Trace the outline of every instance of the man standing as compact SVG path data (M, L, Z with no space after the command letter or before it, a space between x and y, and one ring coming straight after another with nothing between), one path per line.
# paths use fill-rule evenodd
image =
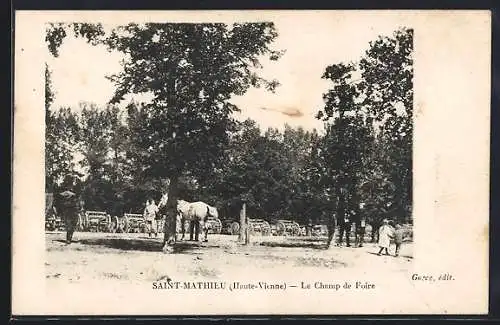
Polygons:
M403 242L404 236L404 230L400 224L398 223L395 228L394 234L395 250L395 256L398 257L399 255L400 249Z
M162 230L164 225L162 221L164 220L164 217L160 211L157 204L156 206L155 219L155 226L156 232L155 237L157 237L157 233L159 232L163 232L163 230Z
M312 236L313 223L311 217L310 219L309 217L308 222L306 229L306 236L310 237L311 236Z
M74 191L74 186L68 185L63 192L59 193L58 202L58 209L59 213L61 213L64 220L66 231L66 243L70 244L72 241L73 234L78 223L79 203L78 197Z
M159 213L159 210L154 200L151 201L150 210L150 214L152 215L151 220L150 237L152 233L154 233L156 238L158 235L158 224L157 217Z
M155 233L155 237L157 237L157 230L155 226L155 221L156 215L158 211L158 207L156 205L154 200L149 201L148 199L144 212L144 218L148 226L149 233L149 237L152 237L152 234Z
M356 225L356 235L357 247L363 247L364 241L365 232L366 226L366 222L364 218L361 218Z
M346 243L346 247L350 247L350 240L351 222L348 215L347 217L347 215L341 220L340 221L339 233L338 246L341 247L342 245L342 240L345 233Z

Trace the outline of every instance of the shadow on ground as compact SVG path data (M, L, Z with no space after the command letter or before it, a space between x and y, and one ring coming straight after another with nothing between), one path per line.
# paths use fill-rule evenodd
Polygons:
M163 246L161 240L156 240L146 237L136 238L132 239L128 238L106 238L84 239L74 241L73 243L77 244L93 246L98 246L125 251L138 251L161 252ZM187 241L181 241L176 243L174 250L174 253L178 253L198 255L205 249L221 247L213 244ZM65 240L56 240L54 241L65 243Z
M285 240L289 240L299 242L299 241L306 242L312 242L323 243L327 241L327 237L325 236L323 237L290 237Z
M400 255L397 257L401 258L413 259L413 256L407 255ZM386 256L398 258L392 254L392 253L388 255L387 256L385 253L380 255L381 256ZM375 256L379 256L377 252L368 252L368 254L375 255Z
M330 268L347 267L348 265L347 263L338 261L339 260L334 259L330 259L314 257L299 257L296 261L296 266L310 266L315 267Z
M260 246L272 247L291 248L306 248L319 249L323 250L327 248L326 246L326 242L324 241L306 242L308 241L296 241L294 242L262 242L261 241Z

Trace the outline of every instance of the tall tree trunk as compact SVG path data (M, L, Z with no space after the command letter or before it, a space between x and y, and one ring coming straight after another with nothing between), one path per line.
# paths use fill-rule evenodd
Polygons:
M337 224L339 231L339 237L344 225L344 221L346 209L345 204L346 204L345 199L345 195L342 190L344 185L343 178L340 178L336 188L337 201L336 214L331 217L329 228L329 238L327 246L329 248L334 240L335 238L335 224Z
M163 252L167 253L171 253L174 251L174 247L176 238L176 232L177 210L178 188L178 176L176 175L170 178L170 183L169 187L166 214L164 226Z
M247 229L248 228L246 214L246 203L243 203L242 208L240 212L240 227L239 238L239 242L246 244L248 234Z
M337 186L335 192L337 199L337 201L336 212L331 214L328 224L328 233L327 248L330 248L335 239L335 231L336 225L338 225L343 221L342 217L343 209L343 200L342 195L341 188L339 184L335 185Z
M164 224L164 229L163 252L168 253L173 253L176 239L177 204L178 194L178 182L180 173L176 173L172 176L171 174L169 187L165 221ZM176 71L177 63L172 63L168 61L166 63L166 71L172 75L168 78L166 78L167 102L167 116L173 113L177 105L176 86ZM175 141L175 134L178 130L173 130L173 140ZM174 156L175 154L175 142L174 143ZM184 227L183 223L180 227Z

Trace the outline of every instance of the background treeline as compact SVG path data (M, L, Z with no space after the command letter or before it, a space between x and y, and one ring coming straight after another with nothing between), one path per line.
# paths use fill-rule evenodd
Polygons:
M178 127L183 120L157 114L159 103L145 104L131 103L123 110L112 104L104 108L82 103L79 109L51 107L57 91L52 88L50 68L46 67L46 192L56 192L65 186L65 175L81 172L82 180L77 186L87 210L105 210L114 215L141 212L148 196L157 200L168 188L169 173L176 172L178 197L190 201L201 200L217 207L222 219L238 219L242 200L247 201L247 213L254 218L295 220L301 223L327 223L346 214L366 217L375 226L385 217L405 222L411 222L412 191L413 31L408 29L400 29L390 36L382 36L370 43L364 56L358 62L340 63L325 67L323 78L331 81L331 89L323 95L325 106L318 111L317 118L324 121L324 131L310 131L286 125L283 131L275 129L261 130L253 120L239 121L216 116L216 110L203 110L203 114L184 119L188 129L175 132L166 131L165 125ZM217 142L205 135L215 133Z

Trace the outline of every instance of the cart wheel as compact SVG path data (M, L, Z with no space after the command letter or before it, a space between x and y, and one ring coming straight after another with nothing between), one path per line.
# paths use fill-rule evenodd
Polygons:
M240 226L238 222L233 222L231 225L231 229L232 235L238 234L240 229Z

